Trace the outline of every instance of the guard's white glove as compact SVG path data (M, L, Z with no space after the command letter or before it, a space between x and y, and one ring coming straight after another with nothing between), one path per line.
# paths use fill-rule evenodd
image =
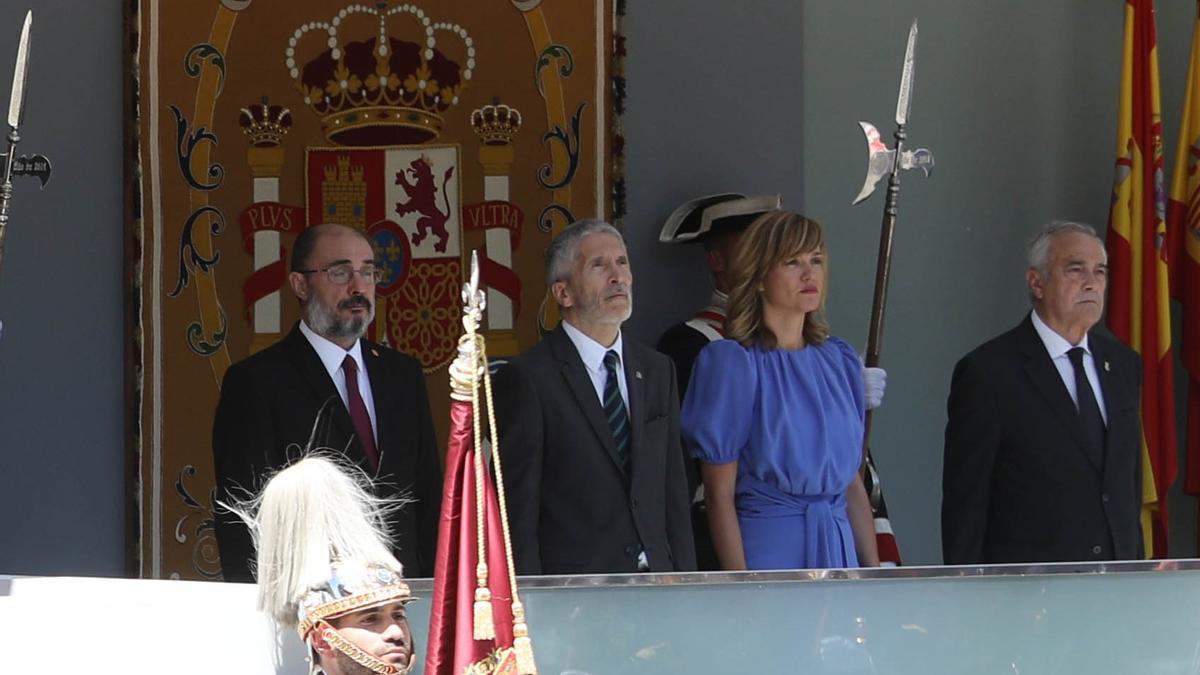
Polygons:
M878 408L882 403L886 386L887 373L884 369L876 367L863 367L864 396L867 410L872 410Z

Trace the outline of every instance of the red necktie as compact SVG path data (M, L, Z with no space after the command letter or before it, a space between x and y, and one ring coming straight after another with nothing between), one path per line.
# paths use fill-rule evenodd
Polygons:
M358 383L358 375L357 362L348 354L343 361L342 368L345 374L348 399L348 407L351 418L364 451L370 465L374 469L378 469L379 458L371 423L369 415L360 393Z

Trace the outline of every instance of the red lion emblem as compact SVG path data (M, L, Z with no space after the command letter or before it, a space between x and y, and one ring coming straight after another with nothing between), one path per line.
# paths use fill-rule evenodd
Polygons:
M399 171L396 176L396 184L402 186L409 200L396 203L395 211L401 217L411 213L417 213L421 215L416 224L417 230L411 236L413 246L418 246L431 233L437 235L438 239L434 246L435 251L445 253L449 235L446 225L450 217L450 205L446 188L455 168L451 166L445 171L441 188L445 211L438 207L436 197L438 189L432 171L432 161L423 155L410 163L410 169ZM409 183L408 174L412 174L413 182Z

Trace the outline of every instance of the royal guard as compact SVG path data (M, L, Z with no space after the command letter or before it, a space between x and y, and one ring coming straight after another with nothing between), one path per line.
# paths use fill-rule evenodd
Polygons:
M295 630L309 649L310 673L334 675L368 672L390 675L408 674L415 662L415 646L404 608L412 598L400 564L392 554L387 535L385 512L396 505L372 496L365 473L312 451L307 456L273 476L257 499L246 505L228 505L251 526L257 551L258 608L270 615L278 627Z

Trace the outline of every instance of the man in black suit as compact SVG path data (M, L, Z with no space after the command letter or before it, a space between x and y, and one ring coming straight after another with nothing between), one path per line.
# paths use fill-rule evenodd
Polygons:
M945 436L942 517L943 558L947 564L1108 560L1141 557L1141 431L1139 419L1140 364L1135 353L1105 333L1091 330L1102 317L1108 262L1103 244L1089 225L1058 222L1049 224L1030 242L1026 278L1034 310L1015 328L978 348L958 362L952 380Z
M406 576L432 576L441 496L441 473L427 394L420 364L413 358L361 338L374 317L375 285L380 277L373 248L361 230L333 224L309 227L295 240L288 283L302 305L302 320L278 343L230 367L225 376L213 428L213 449L219 499L237 499L258 490L269 476L310 449L325 448L341 454L385 486L379 497L404 497L408 503L391 513L388 525ZM225 580L249 582L252 547L248 530L237 516L217 509L216 532Z
M621 233L601 220L574 223L555 238L546 253L547 284L562 313L563 322L533 348L509 362L497 375L497 412L516 567L520 574L565 574L685 571L696 569L679 427L678 400L674 368L667 358L622 336L620 327L632 312L632 274Z

